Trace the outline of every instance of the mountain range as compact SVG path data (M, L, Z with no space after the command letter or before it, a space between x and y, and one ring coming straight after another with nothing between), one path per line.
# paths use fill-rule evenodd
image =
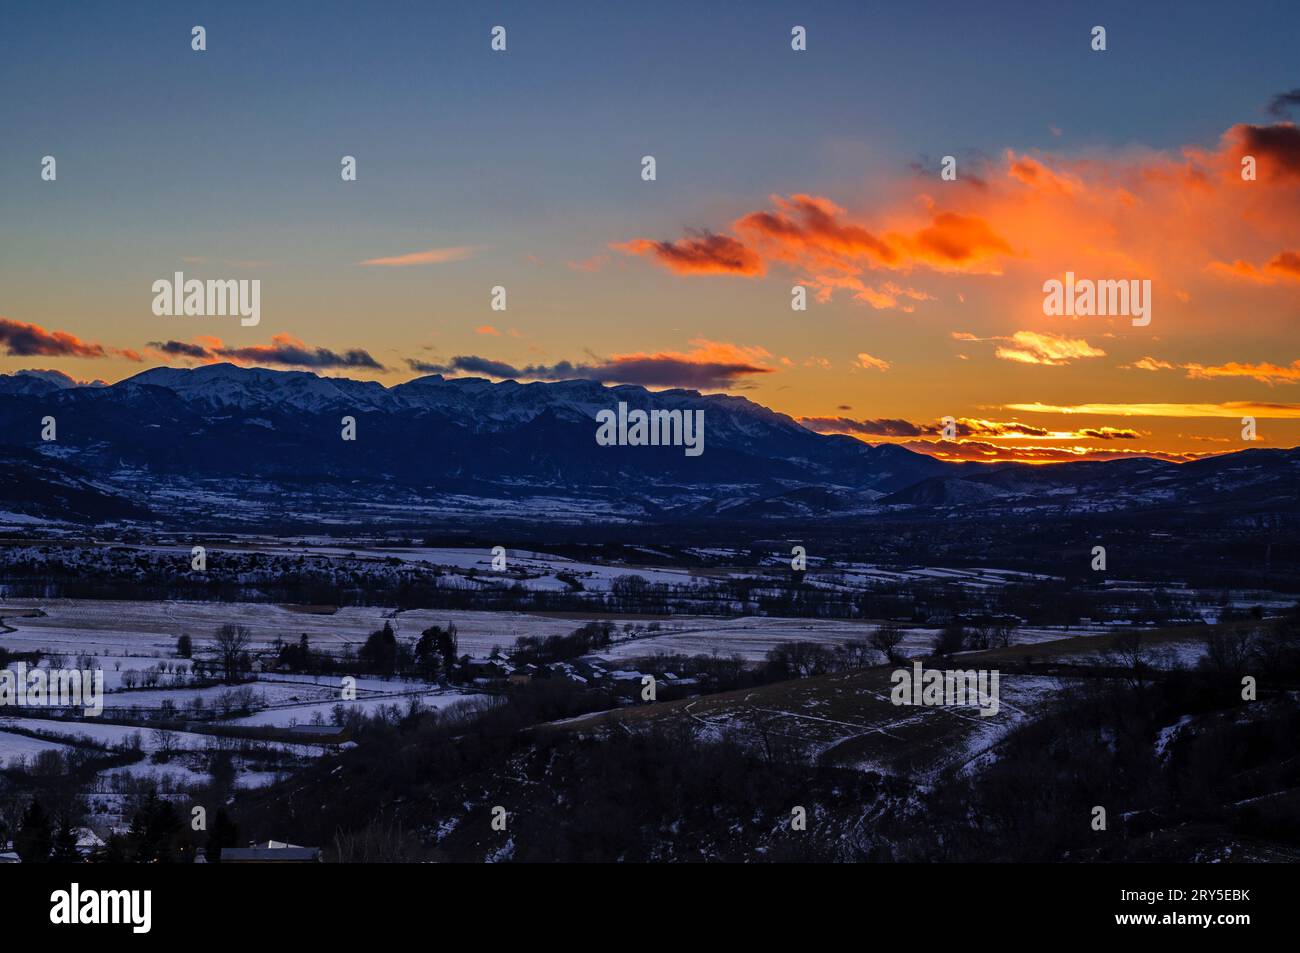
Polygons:
M432 375L396 385L216 363L193 369L155 368L114 384L81 385L54 371L0 376L0 507L9 523L135 521L165 525L222 525L234 529L281 524L414 525L437 521L518 519L613 523L675 520L817 518L916 508L1066 505L1107 509L1239 496L1295 502L1300 450L1248 450L1183 465L1148 459L1038 466L949 463L890 444L871 446L849 436L820 434L744 397L573 381L525 383ZM633 410L704 410L705 453L689 458L680 447L599 446L595 439L597 413L623 403ZM46 417L54 417L56 440L41 440ZM346 417L355 419L356 440L342 439Z

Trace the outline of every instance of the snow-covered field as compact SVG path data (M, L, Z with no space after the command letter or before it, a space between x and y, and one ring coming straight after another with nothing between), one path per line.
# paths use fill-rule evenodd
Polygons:
M869 640L878 625L869 622L753 617L726 619L678 616L661 634L647 635L617 643L599 654L612 662L665 654L741 656L748 661L761 661L770 649L783 642L809 642L830 645ZM1026 627L1015 629L1012 644L1032 644L1087 634L1104 634L1112 630L1104 626L1075 627L1068 629L1045 627ZM899 651L908 657L928 653L939 630L935 628L906 627Z
M462 702L478 701L486 705L493 700L488 696L451 690L430 690L421 692L358 698L352 701L332 701L313 704L287 706L262 710L251 715L224 721L220 724L247 726L272 726L285 727L311 724L314 716L319 715L325 724L331 724L335 707L341 704L345 709L361 711L369 715L384 707L396 706L404 711L414 699L425 709L437 710Z
M72 722L27 718L0 717L0 732L7 727L18 727L75 743L79 739L88 739L100 745L116 747L131 744L134 736L138 737L141 750L151 755L163 747L163 736L156 730L142 726L111 724L89 720ZM196 732L172 731L166 733L168 743L174 750L196 752L217 748L238 746L241 742ZM267 750L273 750L298 757L315 757L321 755L323 749L316 745L257 741L256 745Z
M51 750L60 751L69 750L67 746L57 742L34 738L0 730L0 765L8 765L18 758L25 758L29 759L45 751Z
M5 623L18 631L5 635L4 643L14 649L36 649L49 653L101 655L107 689L120 686L120 673L113 670L119 659L142 668L160 659L173 659L177 636L189 633L200 651L222 623L232 622L249 628L256 648L267 648L278 639L289 642L306 633L313 648L337 654L346 646L359 647L369 634L389 622L400 639L414 640L427 626L456 624L461 652L484 659L495 647L508 651L519 636L545 637L570 633L585 620L523 613L446 610L394 610L377 607L343 607L333 611L309 611L301 607L246 603L47 601L11 601ZM601 655L612 661L660 654L738 654L750 661L761 660L771 648L783 641L805 641L832 644L868 639L876 625L860 621L747 617L733 618L677 616L660 621L660 631L617 643ZM1028 627L1016 630L1015 643L1033 643L1088 633L1110 631L1104 626L1070 628ZM902 651L912 655L928 648L938 631L933 628L906 628ZM261 681L253 687L275 705L287 689ZM111 700L110 704L143 704L149 693L137 690ZM15 612L39 606L45 616L22 618ZM412 683L394 680L390 690L412 690ZM220 690L206 689L202 693L215 696Z
M256 603L116 601L59 599L55 600L10 600L0 607L0 617L14 632L4 634L1 643L11 650L37 650L47 654L111 656L115 664L104 664L107 688L117 659L134 659L132 667L144 668L161 659L175 660L175 648L180 634L191 635L197 651L211 643L218 628L227 622L248 627L256 650L270 647L277 639L293 643L306 633L314 649L337 654L347 645L359 647L371 633L390 623L400 639L416 639L428 626L456 623L462 653L485 658L495 645L507 649L520 635L568 634L581 623L573 620L507 612L421 610L400 611L379 607L317 608ZM30 617L23 614L39 609L44 615Z

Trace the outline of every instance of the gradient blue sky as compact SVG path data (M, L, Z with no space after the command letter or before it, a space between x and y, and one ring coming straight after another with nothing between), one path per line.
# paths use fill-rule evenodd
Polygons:
M907 163L1031 152L1068 153L1074 160L1213 145L1235 123L1266 123L1269 97L1300 84L1296 53L1300 3L649 3L40 3L19 1L0 6L0 316L124 348L203 333L250 345L282 332L330 348L364 347L393 369L409 357L486 353L521 364L617 353L688 352L694 339L733 342L804 362L886 350L896 367L912 364L910 385L814 380L803 370L760 381L760 399L796 414L829 414L840 399L871 414L928 417L939 408L917 405L916 391L953 380L950 370L925 361L937 339L971 321L908 329L840 298L824 307L815 327L789 328L788 283L684 279L610 253L609 244L644 235L669 241L690 228L719 228L777 195L822 194L853 210L880 206ZM163 327L147 308L149 283L182 268L197 276L263 277L263 326ZM358 260L449 246L474 246L467 260L422 269L358 268ZM126 362L0 357L0 369L55 365L78 377L118 378L139 369ZM969 407L1004 399L976 380L955 387L950 403ZM1205 363L1300 356L1224 351L1183 357ZM487 287L508 286L512 310L504 316L486 310ZM796 22L809 28L809 52L791 55L788 30ZM358 156L361 180L340 185L339 156ZM1091 54L1087 31L1097 22L1108 27L1109 50ZM659 182L640 182L638 160L648 152L659 160ZM614 264L587 274L563 265L603 254ZM56 188L36 175L44 154L59 158ZM509 53L489 52L489 28L508 27ZM208 52L190 51L190 26L207 27ZM487 322L503 330L499 342L472 331Z

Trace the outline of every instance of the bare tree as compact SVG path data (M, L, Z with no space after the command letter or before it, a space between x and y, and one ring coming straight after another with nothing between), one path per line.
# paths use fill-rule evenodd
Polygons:
M867 640L850 640L836 647L837 660L845 670L854 670L868 667L872 660L872 647Z
M1114 637L1106 654L1111 661L1126 671L1126 678L1136 691L1140 692L1147 681L1152 668L1153 656L1149 647L1144 643L1141 632L1134 630L1120 633Z
M973 650L986 650L993 644L994 626L990 623L981 621L968 628L966 634L966 648Z
M1203 666L1224 674L1236 675L1246 670L1252 656L1256 640L1252 631L1246 629L1239 628L1225 631L1212 631L1206 639L1206 653L1202 661Z
M167 763L177 750L179 738L176 732L165 729L155 729L152 734L155 745L154 761L158 763Z
M903 641L904 633L901 627L891 622L886 622L877 628L870 638L871 647L882 653L887 663L899 663L902 659L897 652L897 646Z
M239 680L241 660L251 642L251 631L245 626L226 623L219 627L216 634L216 643L226 682L232 684Z

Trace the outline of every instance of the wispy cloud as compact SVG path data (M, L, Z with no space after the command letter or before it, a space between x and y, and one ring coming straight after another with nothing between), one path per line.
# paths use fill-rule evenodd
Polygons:
M1121 365L1121 369L1134 369L1148 371L1156 371L1173 369L1175 367L1172 363L1148 356L1145 356L1127 365Z
M1177 364L1147 356L1127 365L1120 365L1124 369L1135 369L1148 371L1185 370L1187 378L1207 380L1226 378L1247 378L1269 385L1293 383L1300 383L1300 359L1293 361L1288 365L1280 365L1269 362L1242 362L1232 361L1217 365L1205 365L1198 363L1187 363Z
M434 248L400 255L368 259L357 263L364 266L403 267L436 264L464 260L479 250L479 246L455 246L451 247Z
M1292 108L1300 107L1300 87L1274 95L1270 101L1268 109L1269 113L1275 117L1282 118L1288 115Z
M1300 419L1300 404L1250 401L1235 401L1219 403L1092 403L1068 405L1056 405L1040 403L1017 403L1004 405L1004 409L1032 413L1077 414L1084 413L1102 416L1126 416L1193 418L1237 418L1251 416L1273 419Z
M1189 378L1212 379L1219 378L1246 377L1271 385L1278 383L1300 383L1300 359L1286 366L1277 365L1268 362L1258 363L1247 363L1229 362L1221 365L1207 366L1196 364L1182 364Z

